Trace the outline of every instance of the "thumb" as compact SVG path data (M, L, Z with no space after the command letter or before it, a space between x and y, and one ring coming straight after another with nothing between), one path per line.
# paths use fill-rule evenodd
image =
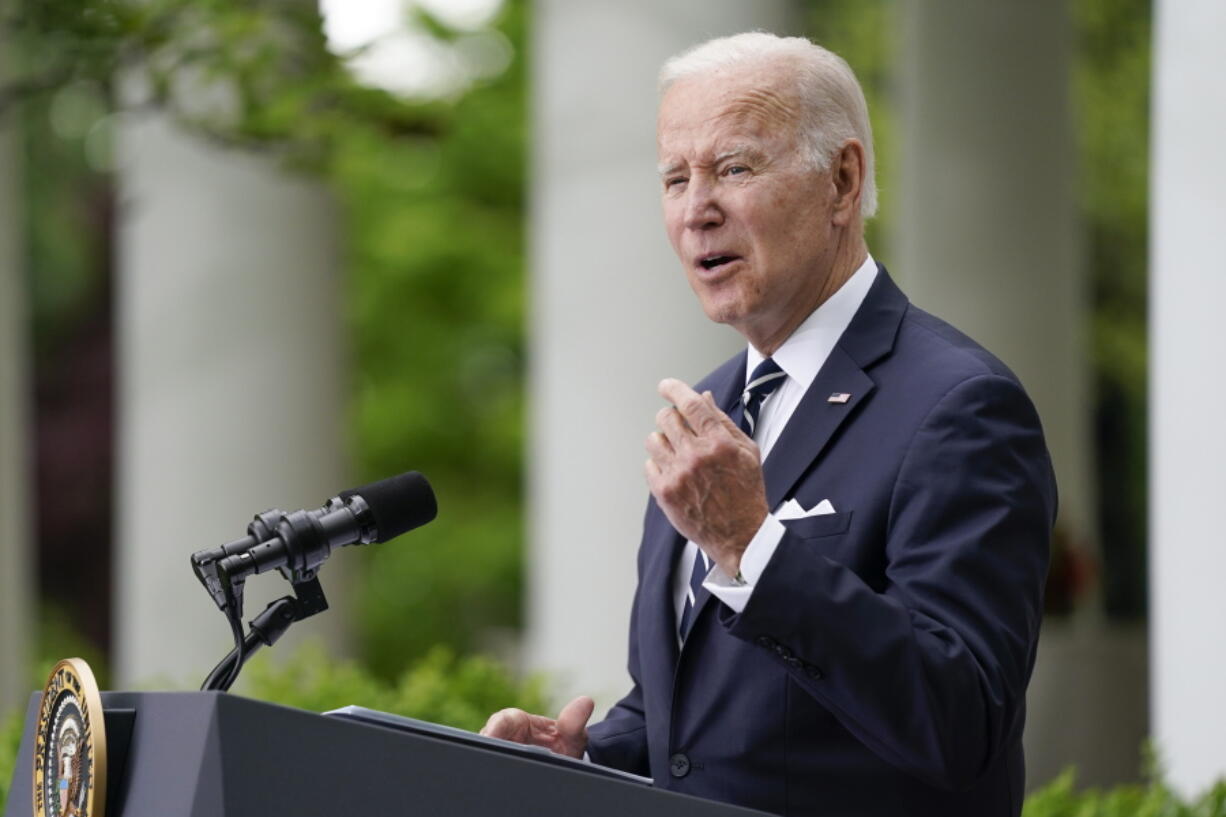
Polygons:
M560 712L556 722L558 733L563 736L583 734L584 729L593 712L595 704L591 698L586 696L579 696L567 704Z

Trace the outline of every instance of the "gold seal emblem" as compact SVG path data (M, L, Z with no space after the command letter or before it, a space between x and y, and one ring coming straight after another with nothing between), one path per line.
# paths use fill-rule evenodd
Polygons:
M103 817L106 797L106 757L104 717L98 687L91 669L81 658L61 660L52 671L42 694L35 744L33 800L35 817Z

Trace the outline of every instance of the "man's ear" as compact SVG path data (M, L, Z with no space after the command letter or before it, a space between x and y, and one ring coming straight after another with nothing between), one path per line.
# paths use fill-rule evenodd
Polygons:
M865 157L863 145L857 139L849 139L834 157L831 163L832 182L835 196L832 211L832 218L835 225L842 227L850 225L859 215L861 197L865 171Z

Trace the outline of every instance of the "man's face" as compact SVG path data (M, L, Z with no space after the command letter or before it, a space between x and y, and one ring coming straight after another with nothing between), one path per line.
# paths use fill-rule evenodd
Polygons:
M779 79L780 71L763 68L682 79L669 88L660 105L657 132L665 223L669 239L704 310L710 320L731 325L759 348L776 346L819 304L834 261L832 206L834 195L830 172L816 171L806 161L798 140L796 100Z

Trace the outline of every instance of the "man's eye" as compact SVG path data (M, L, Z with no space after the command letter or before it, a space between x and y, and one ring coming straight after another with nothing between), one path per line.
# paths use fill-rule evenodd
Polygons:
M740 175L749 172L749 168L741 165L734 165L728 167L725 171L725 175Z
M665 180L665 188L671 188L684 183L687 180L686 177L681 177L670 177Z

